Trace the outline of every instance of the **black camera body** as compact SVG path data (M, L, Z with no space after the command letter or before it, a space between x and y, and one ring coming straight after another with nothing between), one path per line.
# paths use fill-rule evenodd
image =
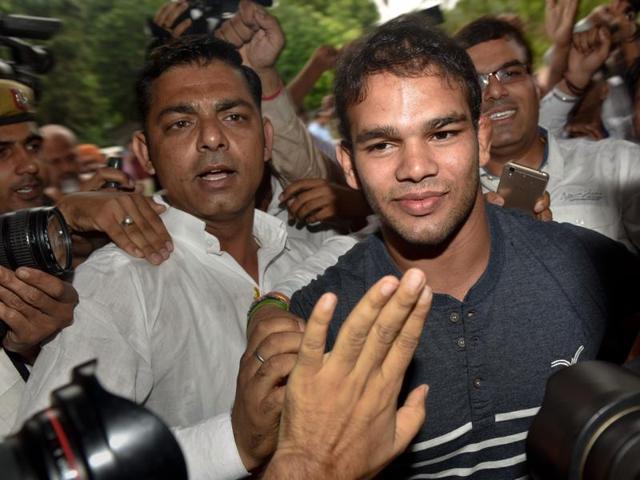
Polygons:
M239 2L238 0L191 0L189 3L189 9L176 20L175 25L188 18L192 19L192 24L186 33L189 34L199 34L210 33L219 27L223 22L237 11ZM254 2L266 7L272 6L272 0L254 0Z

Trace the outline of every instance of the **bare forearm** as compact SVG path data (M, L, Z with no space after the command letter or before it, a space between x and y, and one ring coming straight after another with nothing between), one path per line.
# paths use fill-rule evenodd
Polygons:
M296 108L299 109L303 106L303 101L307 94L311 91L313 87L325 70L317 65L313 58L311 58L293 80L291 80L287 86L290 95Z

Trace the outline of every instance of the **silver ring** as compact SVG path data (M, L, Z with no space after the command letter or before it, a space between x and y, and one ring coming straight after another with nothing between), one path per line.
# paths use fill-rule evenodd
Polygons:
M121 222L121 225L124 226L129 226L133 224L134 222L134 221L129 215L125 216Z
M254 353L254 355L258 361L262 364L265 362L265 359L261 356L257 350Z

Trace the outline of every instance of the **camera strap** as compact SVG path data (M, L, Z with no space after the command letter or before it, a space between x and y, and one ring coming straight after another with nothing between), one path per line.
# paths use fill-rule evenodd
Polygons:
M22 379L27 383L30 373L23 358L18 354L14 352L11 352L5 349L5 352L15 368L18 372Z

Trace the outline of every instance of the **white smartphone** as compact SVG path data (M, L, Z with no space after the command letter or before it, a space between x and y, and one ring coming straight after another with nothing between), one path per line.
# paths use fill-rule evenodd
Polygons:
M504 207L520 209L533 216L534 214L533 210L536 200L543 195L549 180L549 175L545 172L541 171L518 164L514 162L508 162L503 169L498 188L497 193L503 197L505 201Z

